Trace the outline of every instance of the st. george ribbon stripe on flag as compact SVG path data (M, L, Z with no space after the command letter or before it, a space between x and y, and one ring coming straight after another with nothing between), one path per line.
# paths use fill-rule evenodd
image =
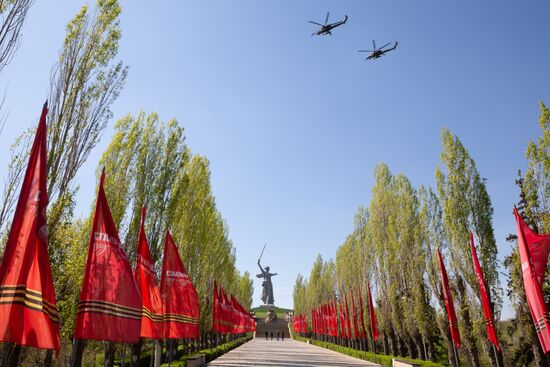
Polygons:
M44 313L49 317L52 322L59 323L59 318L56 306L42 298L42 293L28 289L27 289L25 285L17 285L15 286L4 286L0 287L0 304L16 304L24 306L35 311L39 311Z
M164 314L162 318L166 321L174 321L178 322L195 324L199 324L199 320L198 319L187 316L180 315L176 314Z
M103 313L115 316L133 319L141 319L142 310L130 308L102 301L93 300L80 301L78 305L78 313L90 312L99 313Z
M163 315L161 314L155 314L153 313L145 307L143 307L142 310L142 316L146 317L150 319L154 322L162 322L163 320Z

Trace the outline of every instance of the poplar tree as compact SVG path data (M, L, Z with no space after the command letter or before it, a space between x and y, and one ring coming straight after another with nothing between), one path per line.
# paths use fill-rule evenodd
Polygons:
M12 59L19 46L21 38L21 31L27 16L29 10L33 4L35 0L0 0L0 72Z
M498 277L497 248L492 226L493 209L486 187L485 181L478 172L474 161L456 135L451 134L447 129L442 129L442 141L441 166L436 169L437 192L444 211L444 226L450 257L451 268L454 274L452 280L457 291L457 300L460 306L459 311L463 337L471 365L476 366L480 365L477 341L481 340L489 347L489 343L486 334L480 305L480 296L476 277L472 267L471 249L469 243L469 230L473 232L477 241L480 260L491 301L494 306L494 318L498 321L502 299L500 285ZM493 353L489 353L492 363L495 364ZM473 293L478 297L471 297Z

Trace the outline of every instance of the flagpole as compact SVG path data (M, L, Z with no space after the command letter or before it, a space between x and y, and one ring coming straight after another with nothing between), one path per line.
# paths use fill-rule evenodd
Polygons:
M81 367L82 357L82 340L74 338L73 339L73 346L72 350L70 367Z
M459 364L458 352L454 343L454 341L452 342L454 355L455 363L455 367L460 367Z
M499 354L495 345L491 343L493 351L494 354L497 367L501 367L500 364L500 358Z

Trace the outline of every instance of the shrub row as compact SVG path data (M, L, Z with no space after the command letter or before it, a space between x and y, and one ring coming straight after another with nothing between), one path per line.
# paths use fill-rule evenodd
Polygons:
M186 367L187 363L187 359L195 355L203 354L207 363L215 359L245 343L252 339L252 336L249 335L223 344L211 349L204 349L197 352L192 355L183 356L177 361L171 362L170 367ZM168 367L168 363L165 363L160 366L163 367Z
M294 334L294 339L303 342L309 341L311 344L341 353L349 356L379 364L385 367L391 367L394 356L380 354L376 354L372 352L361 351L331 343L312 339L304 338ZM444 365L428 361L399 357L395 357L401 360L413 363L418 364L422 367L441 367Z

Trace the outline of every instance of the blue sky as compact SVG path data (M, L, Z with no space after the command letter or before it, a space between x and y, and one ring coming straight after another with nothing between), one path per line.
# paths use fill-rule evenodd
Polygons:
M129 112L156 111L164 120L175 116L186 129L188 144L194 152L210 158L213 189L219 208L230 227L230 236L236 248L238 268L256 274L256 260L264 243L268 243L263 262L281 275L274 279L275 301L280 306L292 306L292 287L298 271L307 275L318 252L330 259L351 230L356 207L369 204L373 182L372 174L375 164L385 161L393 172L406 174L417 185L434 185L434 170L439 161L441 128L446 127L459 136L470 152L487 184L495 208L494 225L501 260L511 249L504 236L515 230L511 209L518 196L514 181L518 169L525 167L524 151L528 141L539 137L537 100L541 99L550 104L550 40L550 3L541 0L484 2L474 1L218 1L123 2L122 36L119 58L131 67L126 86L113 107L115 119ZM21 47L11 64L0 75L0 87L7 88L8 121L1 135L0 167L6 166L9 145L20 132L34 123L48 92L50 72L63 41L65 23L76 13L82 2L48 2L38 0L31 10L24 29ZM76 213L87 214L94 195L94 171L100 154L112 136L112 120L103 139L77 177L81 186ZM310 37L315 28L308 20L321 21L329 10L333 22L349 14L349 23L335 31L332 37ZM370 48L372 38L379 44L399 40L399 49L374 62L365 62L358 49ZM259 303L260 281L255 279L254 303ZM512 311L505 304L504 317L510 316Z

